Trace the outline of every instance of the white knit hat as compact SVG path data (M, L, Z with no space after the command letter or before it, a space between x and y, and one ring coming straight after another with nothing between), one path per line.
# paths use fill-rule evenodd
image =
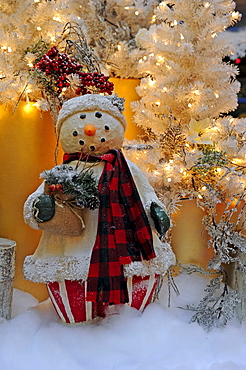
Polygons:
M57 129L58 136L63 123L67 118L76 113L83 111L92 111L96 110L106 112L108 113L120 121L125 130L126 127L126 121L124 115L121 113L124 109L124 98L120 98L116 95L109 96L96 94L87 94L70 99L64 103L59 113L58 118L56 130Z

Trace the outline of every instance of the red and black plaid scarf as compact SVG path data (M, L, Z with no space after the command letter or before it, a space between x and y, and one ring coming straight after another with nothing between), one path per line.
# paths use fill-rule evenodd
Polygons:
M128 264L134 261L148 260L155 257L151 228L134 181L127 163L122 152L114 149L105 154L99 156L87 155L80 155L82 153L64 154L64 164L74 160L102 161L106 161L98 186L100 203L97 234L91 257L90 265L87 284L87 301L100 302L108 302L112 304L124 303L128 302L128 296L126 282L123 271L123 265Z

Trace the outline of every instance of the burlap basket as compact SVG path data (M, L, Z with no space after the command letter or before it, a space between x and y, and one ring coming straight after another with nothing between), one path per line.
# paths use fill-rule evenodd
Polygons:
M52 219L48 221L39 224L39 229L47 231L53 233L65 235L70 236L79 236L82 232L85 226L82 216L83 209L76 205L74 198L70 195L61 193L60 191L55 191L53 194L55 201L55 213ZM49 194L49 188L47 184L45 184L45 194Z

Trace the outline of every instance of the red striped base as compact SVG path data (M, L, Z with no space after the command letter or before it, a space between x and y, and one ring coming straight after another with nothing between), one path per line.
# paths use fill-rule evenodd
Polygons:
M51 300L61 320L67 323L74 323L90 321L98 317L103 317L116 313L115 306L109 305L106 303L100 303L88 302L85 300L86 294L86 283L81 281L74 281L66 280L60 283L56 282L48 283L47 286ZM128 305L142 311L151 302L156 286L159 275L150 275L152 276L140 277L136 276L127 279L127 284L129 299Z

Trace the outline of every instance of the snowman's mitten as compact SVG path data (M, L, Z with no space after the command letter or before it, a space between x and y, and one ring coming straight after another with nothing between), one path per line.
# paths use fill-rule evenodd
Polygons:
M54 216L55 212L55 203L54 198L50 196L45 194L42 194L36 198L33 203L32 208L32 212L34 217L38 223L48 221Z
M170 220L168 216L161 206L159 206L156 202L152 202L150 208L151 217L152 217L154 221L155 227L158 233L162 236L164 236L170 226Z

